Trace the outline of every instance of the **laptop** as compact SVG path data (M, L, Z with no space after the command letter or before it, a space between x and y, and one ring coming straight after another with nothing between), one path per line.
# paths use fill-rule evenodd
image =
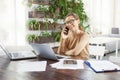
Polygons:
M70 56L57 55L49 45L45 44L31 44L31 45L35 51L40 57L48 59L57 60L64 58L70 58Z
M31 51L24 51L14 52L10 52L2 45L0 45L0 46L2 49L6 54L10 60L16 60L29 59L36 58L38 56L36 54Z

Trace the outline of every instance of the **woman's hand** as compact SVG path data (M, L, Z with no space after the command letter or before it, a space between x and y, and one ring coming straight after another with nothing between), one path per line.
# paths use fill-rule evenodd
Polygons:
M63 39L67 39L68 37L68 31L70 31L66 28L65 27L61 33L62 40Z
M74 50L70 50L66 52L65 55L72 56L70 55L74 55Z

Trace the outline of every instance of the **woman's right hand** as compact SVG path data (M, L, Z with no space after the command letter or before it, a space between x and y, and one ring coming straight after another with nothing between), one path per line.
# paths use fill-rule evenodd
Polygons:
M64 28L61 34L62 39L64 39L68 38L68 29Z

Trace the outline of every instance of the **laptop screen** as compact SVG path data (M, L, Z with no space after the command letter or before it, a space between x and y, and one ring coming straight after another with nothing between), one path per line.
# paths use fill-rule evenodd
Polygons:
M9 58L13 57L12 56L6 48L2 45L0 45L0 46Z
M49 45L43 44L31 44L31 45L35 51L36 52L37 52L39 56L45 58L50 59L57 60L57 56L55 54L53 50Z

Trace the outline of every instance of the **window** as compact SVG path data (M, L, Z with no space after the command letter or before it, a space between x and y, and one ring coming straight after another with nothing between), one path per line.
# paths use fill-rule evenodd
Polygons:
M24 45L25 43L25 28L26 30L25 25L25 7L22 3L23 0L2 0L0 3L0 43L2 43L8 45Z

